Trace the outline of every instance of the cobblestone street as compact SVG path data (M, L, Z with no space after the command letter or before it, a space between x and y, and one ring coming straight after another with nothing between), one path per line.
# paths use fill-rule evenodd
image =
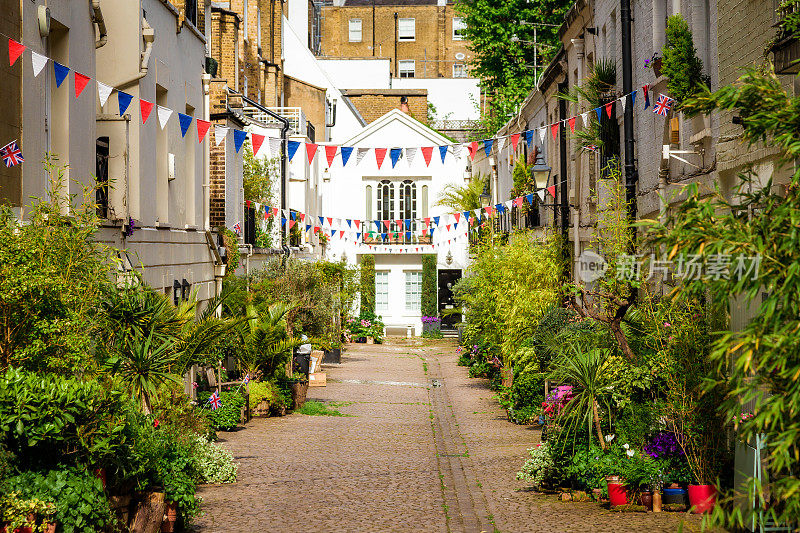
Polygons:
M699 531L699 518L677 513L613 513L595 503L562 503L554 496L534 493L514 477L526 456L526 449L538 442L539 431L509 423L483 379L470 379L465 368L456 366L455 344L447 341L420 342L390 339L386 345L352 345L342 357L342 365L326 365L328 387L309 389L308 398L332 403L345 417L292 415L280 418L256 419L235 433L219 433L223 445L232 451L241 465L237 484L202 487L204 515L196 520L198 532L302 531L307 532L346 531L503 532L526 531L556 532L675 531L685 518L684 531Z

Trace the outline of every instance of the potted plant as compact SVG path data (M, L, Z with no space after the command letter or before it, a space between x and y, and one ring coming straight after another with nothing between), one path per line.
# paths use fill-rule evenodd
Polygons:
M633 503L639 498L641 505L652 510L652 493L650 488L653 477L657 474L659 467L657 461L646 454L639 453L628 444L623 444L622 447L625 451L625 456L620 462L618 466L618 470L624 480L629 498Z
M55 532L57 524L51 520L56 512L55 504L43 501L37 498L21 499L15 491L0 497L0 507L2 514L0 523L3 527L0 531L11 533L48 533Z
M662 64L662 59L659 55L658 52L654 52L651 58L645 60L644 67L647 68L652 68L654 73L657 78L661 76Z
M172 501L165 502L165 510L164 515L161 526L161 533L171 533L175 531L175 525L177 521L177 503Z

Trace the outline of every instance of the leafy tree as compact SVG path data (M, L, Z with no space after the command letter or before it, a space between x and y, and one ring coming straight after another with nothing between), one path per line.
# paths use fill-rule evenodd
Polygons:
M534 60L534 46L523 41L534 42L534 26L520 24L520 21L552 25L535 27L539 45L538 60L540 75L560 44L557 33L565 14L572 2L568 0L539 0L535 3L524 0L457 0L456 7L465 19L466 27L465 35L470 43L470 49L474 55L471 67L471 74L480 78L483 91L491 98L491 110L483 119L483 131L479 132L482 137L493 135L508 119L534 86L536 72L531 66ZM518 41L511 40L516 34Z
M703 73L703 62L698 58L696 49L694 45L692 33L685 19L679 13L668 17L666 32L667 43L663 50L663 61L662 68L665 75L669 78L668 87L671 96L680 104L709 84Z
M750 479L747 501L756 501L756 509L752 512L736 507L718 507L713 516L738 528L750 523L753 512L760 512L779 523L796 525L800 519L800 387L800 344L797 340L800 321L800 234L798 230L800 207L800 169L795 168L785 189L779 190L770 182L761 188L747 172L740 176L739 189L731 200L720 194L705 197L694 184L687 189L687 199L669 214L665 223L648 222L650 244L668 251L670 259L677 254L696 254L705 259L719 253L733 259L730 276L710 277L699 280L686 280L676 290L702 300L710 294L714 301L727 304L735 297L738 305L748 304L757 311L751 321L739 331L726 331L714 337L709 355L723 377L706 381L710 391L724 381L730 388L722 408L728 420L734 422L740 438L752 441L758 436L765 436L766 453L764 482ZM794 162L800 155L800 98L788 95L772 70L748 69L735 85L726 86L713 93L706 90L684 104L688 113L732 110L742 119L743 139L753 145L767 142L779 148L784 162ZM761 258L758 270L745 263L737 274L737 257ZM744 405L753 405L752 413L741 416Z

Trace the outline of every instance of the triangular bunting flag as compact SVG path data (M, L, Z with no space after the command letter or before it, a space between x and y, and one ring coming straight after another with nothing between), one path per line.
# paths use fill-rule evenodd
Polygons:
M281 152L282 146L282 139L279 137L269 137L268 142L271 157L279 157L283 154Z
M539 197L541 202L544 202L545 195L545 191L542 189L536 192Z
M434 216L433 219L434 225L438 226L439 225L440 217L438 216Z
M392 148L390 151L390 157L392 165L392 168L394 168L397 162L402 154L402 148Z
M532 193L530 194L525 195L525 201L530 205L534 204L533 203L533 195Z
M325 154L328 166L330 168L332 164L337 152L337 145L327 145L323 148L325 148Z
M386 156L387 150L386 148L375 148L374 150L376 158L378 169L380 169Z
M117 91L118 101L119 115L122 116L124 115L132 100L133 96L127 93L121 91Z
M649 85L644 85L646 86L642 86L642 89L645 101L644 104L644 109L646 109L650 106L649 91Z
M576 119L578 117L572 117L567 120L569 125L571 133L574 133L575 129L575 125Z
M69 72L69 68L53 60L54 68L54 72L56 84L57 87L60 87L64 80L67 76Z
M606 113L608 117L609 118L611 118L612 117L613 105L613 101L608 103L604 105Z
M530 149L531 145L532 146L534 138L534 131L532 130L525 130L527 131L523 132L525 139L526 143Z
M210 126L210 123L211 122L199 119L196 119L196 123L198 135L198 141L200 144L203 140Z
M632 108L635 108L635 104L637 93L635 90L630 93L631 100L631 104Z
M20 43L10 38L8 39L8 43L9 63L12 67L16 61L25 49L26 47Z
M264 135L254 133L250 133L252 151L254 156L257 155L265 139ZM240 137L242 143L247 136L247 132L242 131L240 135L239 130L234 129L234 141L236 146L237 141ZM241 147L241 144L238 144L239 148ZM237 150L238 153L238 147Z
M234 147L237 154L238 153L247 137L248 133L242 130L234 129L233 130ZM250 134L251 138L251 147L254 156L257 155L259 149L263 141L264 137L256 134Z
M484 150L487 157L489 157L492 151L494 141L492 140L494 139L488 139L484 141Z
M511 135L511 139L514 151L516 151L519 143L520 135L519 133L514 133L516 134Z
M289 161L291 161L295 155L301 143L298 141L290 141L292 140L288 141L288 153Z
M594 109L597 115L598 122L602 122L602 107L598 107Z
M558 122L551 125L551 133L554 140L556 140L558 135L559 127L560 122Z
M421 150L424 160L426 164L426 167L429 166L432 158L433 147L422 147Z
M407 162L409 166L411 166L416 156L418 148L414 147L409 147L411 148L405 148L405 153Z
M31 60L33 72L35 77L39 77L38 76L46 65L49 58L41 54L31 51Z
M358 166L369 151L369 148L359 148L357 149L356 158L356 166Z
M624 113L626 109L627 97L627 95L626 95L624 96L623 96L618 99L621 105L622 111Z
M583 125L585 128L590 126L590 116L589 112L586 112L581 114L582 119L583 121Z
M343 168L346 165L353 151L353 147L342 146L340 149L341 156Z
M215 125L214 129L214 133L215 143L218 146L224 141L228 133L229 129L228 127L220 125Z
M442 145L444 146L439 146L439 150L442 163L443 165L445 162L445 158L447 153L448 147L447 145Z
M88 83L91 78L80 73L76 71L74 74L74 85L75 97L78 98Z
M307 157L310 165L313 161L318 148L318 145L315 143L306 143L306 145Z
M139 100L140 104L140 111L143 125L145 124L149 117L154 106L154 104L145 100L140 98Z
M504 147L506 141L506 137L501 137L497 139L498 143L497 149L499 155L502 151Z
M552 185L546 188L547 192L554 198L555 198L556 186L554 185Z
M477 152L478 146L478 142L476 141L472 141L468 146L468 148L470 160L474 161L475 156Z
M538 129L539 133L540 144L544 144L544 141L546 133L546 128L544 127L542 127Z
M171 109L161 106L157 106L157 113L161 129L164 129L167 123L173 112Z

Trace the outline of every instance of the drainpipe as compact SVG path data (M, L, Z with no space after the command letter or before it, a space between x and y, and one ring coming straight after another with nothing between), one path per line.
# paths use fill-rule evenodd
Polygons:
M203 151L203 228L206 232L210 230L210 155L211 143L207 142L208 148ZM202 75L202 79L204 98L204 120L210 121L210 91L211 75L206 73Z
M637 200L636 196L637 190L638 174L635 164L634 143L633 106L625 106L624 117L625 171L626 199L628 207L629 220L634 221L637 217ZM627 95L633 90L632 67L631 4L630 0L620 0L622 53L623 87L623 94Z
M582 153L575 158L575 165L576 165L574 177L575 195L575 203L573 215L573 230L574 240L573 245L574 273L577 274L579 266L578 264L581 251L580 229L581 209L582 202L580 200L580 179L581 173L577 167L585 160L586 156ZM584 74L583 70L584 54L584 39L573 39L571 40L576 52L578 85L582 87Z
M394 52L394 68L393 77L399 77L398 66L397 51L399 36L399 32L398 25L399 23L398 18L398 14L396 11L394 14L394 46L393 44ZM390 89L391 87L391 78L390 80Z
M141 54L141 59L139 73L132 78L126 81L115 83L111 86L118 88L124 88L135 84L141 79L147 75L149 61L151 54L154 41L154 30L148 23L146 19L142 18L142 29L141 34L145 44L145 49Z
M242 95L241 97L243 101L265 113L279 122L282 123L281 136L282 141L281 146L281 208L286 211L287 208L288 166L287 168L288 161L286 155L286 149L290 124L287 119L277 114L258 103ZM284 236L288 245L289 239L289 224L284 225Z
M93 13L92 16L92 22L97 24L99 37L95 44L96 49L100 48L107 43L107 32L99 0L92 0L91 5Z
M376 19L376 4L375 0L372 0L372 54L374 58L376 55L376 33L375 29Z

